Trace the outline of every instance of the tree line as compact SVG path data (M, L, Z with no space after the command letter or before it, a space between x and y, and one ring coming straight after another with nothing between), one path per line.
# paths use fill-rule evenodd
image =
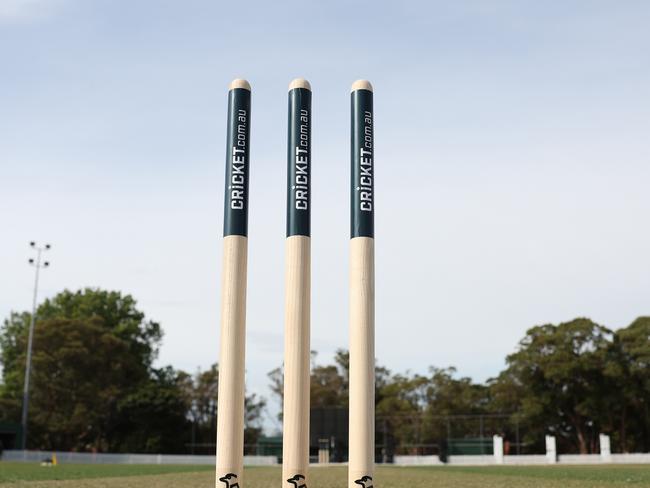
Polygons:
M530 328L506 360L506 367L500 374L481 384L459 376L454 368L430 367L427 373L395 373L381 365L376 366L377 442L395 451L409 452L412 446L434 445L449 437L464 438L498 433L523 447L523 452L543 452L544 435L556 435L560 452L598 452L598 433L610 434L615 451L642 452L650 451L650 317L640 317L624 328L614 331L583 317L559 324L546 324ZM112 291L88 289L75 292L65 291L38 306L34 345L28 448L84 451L186 453L213 450L216 433L218 366L192 374L170 367L153 367L163 336L160 324L146 318L131 296ZM5 320L0 332L0 363L3 372L0 387L0 422L20 422L29 313L13 313ZM348 401L349 353L339 349L332 364L319 364L314 352L311 376L311 405L315 408L346 408ZM267 400L247 394L245 444L254 445L262 433L262 419ZM269 372L271 392L280 401L282 397L282 367Z
M213 444L216 437L216 422L218 371L216 364L207 370L191 374L168 366L160 368L153 367L163 336L159 323L146 319L131 296L112 291L86 289L75 292L65 291L39 305L33 343L33 365L30 391L28 448L33 449L115 452L178 453L192 452L195 447ZM0 362L3 374L0 386L0 421L19 423L30 313L14 313L5 320L0 332ZM246 440L254 444L261 432L260 416L266 402L255 395L246 395Z
M466 377L458 377L455 368L430 367L427 374L393 373L381 365L376 366L376 395L377 441L392 447L437 445L451 437L456 438L502 435L512 444L518 438L524 452L544 453L544 435L556 435L559 451L567 453L599 453L598 437L601 432L610 435L614 449L620 452L650 452L650 317L639 317L627 327L614 331L585 318L578 318L558 325L546 324L530 328L519 342L515 351L506 358L506 369L484 383L477 383ZM313 365L311 377L311 407L348 406L349 353L340 349L331 365ZM271 391L281 400L282 394L282 368L270 372Z

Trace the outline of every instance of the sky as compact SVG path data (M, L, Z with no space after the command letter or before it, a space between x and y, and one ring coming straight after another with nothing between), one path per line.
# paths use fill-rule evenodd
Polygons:
M248 390L270 398L267 373L282 363L283 340L287 87L292 78L307 77L313 88L312 179L312 347L323 364L348 345L349 137L349 85L358 78L370 79L375 88L376 256L376 350L378 362L395 372L426 373L429 366L456 366L459 374L481 382L497 374L529 327L585 316L616 330L650 311L650 3L642 1L424 1L402 2L341 1L261 2L70 0L0 0L0 317L30 308L33 278L28 241L51 242L50 267L41 276L40 301L66 288L100 287L132 294L148 317L161 323L165 336L157 364L195 371L218 361L227 88L232 78L247 78L252 86L248 309L246 369Z

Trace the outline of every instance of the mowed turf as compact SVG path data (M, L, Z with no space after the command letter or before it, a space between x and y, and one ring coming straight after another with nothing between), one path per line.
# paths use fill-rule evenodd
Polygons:
M644 465L616 466L598 466L476 467L378 467L376 475L376 488L596 488L613 488L625 486L650 487L650 466ZM52 468L42 468L36 465L20 465L16 463L0 463L0 483L8 487L54 488L214 488L214 474L211 466L68 465L62 465ZM245 469L244 488L278 488L281 484L281 470L277 467L255 467ZM310 488L346 488L346 467L316 467L311 470Z
M60 464L56 466L42 466L38 463L6 462L0 462L0 483L4 483L20 481L51 480L70 480L94 478L124 477L205 471L213 472L214 467L207 465L203 466L191 465L139 465L117 464Z

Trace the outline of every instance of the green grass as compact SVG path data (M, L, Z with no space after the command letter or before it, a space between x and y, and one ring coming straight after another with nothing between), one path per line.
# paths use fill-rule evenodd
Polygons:
M50 467L43 467L38 463L6 462L0 462L0 483L14 482L21 480L60 480L117 477L150 475L204 471L212 471L214 467L207 465L149 465L73 464L61 464Z
M377 488L587 488L650 487L650 465L596 465L592 466L510 466L476 467L378 467L375 478ZM0 486L35 488L215 488L213 466L103 465L61 465L50 468L42 467L37 464L9 463L0 463ZM243 488L277 488L281 486L281 471L279 467L245 468ZM318 467L311 470L309 488L346 488L346 467Z
M421 469L444 469L452 471L493 476L523 476L530 478L552 480L571 480L628 483L643 483L643 486L650 486L650 465L604 465L582 466L557 466L506 466L423 468Z

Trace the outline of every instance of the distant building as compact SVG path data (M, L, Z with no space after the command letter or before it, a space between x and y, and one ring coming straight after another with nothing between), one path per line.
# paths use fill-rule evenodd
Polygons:
M339 407L321 407L310 409L310 457L313 462L346 462L348 458L348 409Z

